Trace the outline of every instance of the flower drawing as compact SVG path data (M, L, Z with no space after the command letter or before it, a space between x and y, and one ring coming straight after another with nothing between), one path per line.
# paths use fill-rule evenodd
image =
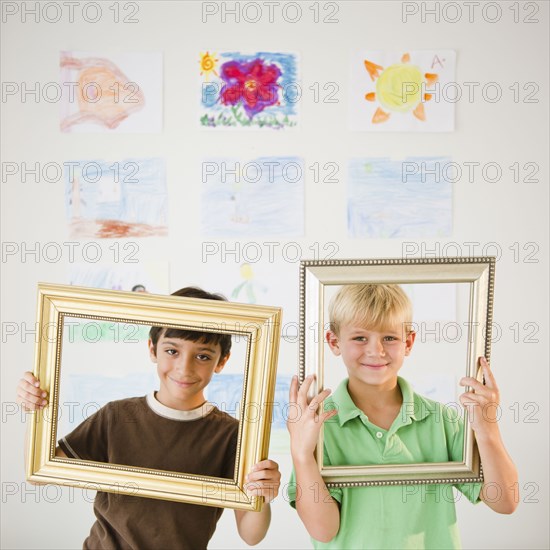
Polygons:
M295 127L297 123L297 103L300 96L300 91L297 55L292 53L270 52L242 53L233 51L213 53L209 50L200 56L200 69L201 98L200 125L209 128L246 128L254 130L263 129L279 130Z
M220 91L220 99L223 105L234 105L241 103L249 119L262 111L267 107L280 104L279 99L279 85L277 81L281 75L281 71L276 64L265 64L262 59L258 58L248 62L232 60L225 63L221 66L221 77L225 84Z

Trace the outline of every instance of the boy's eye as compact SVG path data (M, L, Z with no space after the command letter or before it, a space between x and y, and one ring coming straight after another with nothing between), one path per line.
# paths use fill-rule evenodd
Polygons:
M395 341L398 339L394 336L387 336L383 338L385 339L383 340L388 341Z
M366 342L366 337L362 336L358 336L354 338L355 341L364 342Z
M168 349L166 350L165 350L168 355L175 355L177 352L177 350L173 349Z
M210 356L204 354L201 354L197 355L197 358L202 361L207 361L211 359Z

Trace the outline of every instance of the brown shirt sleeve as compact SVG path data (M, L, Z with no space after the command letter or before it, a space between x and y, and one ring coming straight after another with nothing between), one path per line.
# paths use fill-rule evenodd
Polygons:
M63 438L58 441L58 445L65 453L68 457L86 460L91 460L101 462L108 462L108 424L110 415L108 414L111 404L109 403L85 420L71 432Z

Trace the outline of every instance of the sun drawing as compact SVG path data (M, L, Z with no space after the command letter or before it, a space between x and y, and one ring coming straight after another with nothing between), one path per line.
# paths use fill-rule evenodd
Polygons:
M208 80L210 73L214 73L214 75L219 76L215 69L216 63L220 60L215 57L215 53L211 54L207 51L205 54L201 53L201 58L199 62L201 67L201 71L200 75L205 75L206 80Z
M400 63L384 68L368 60L364 60L365 67L374 83L376 79L376 92L370 92L365 95L365 100L373 102L377 100L388 111L406 113L411 111L416 118L422 121L426 120L423 101L429 101L432 96L427 93L422 94L423 88L434 84L438 79L438 75L431 73L422 73L421 69L417 66L410 64L410 55L406 52L402 57ZM372 123L382 123L388 120L391 114L378 107L373 115Z

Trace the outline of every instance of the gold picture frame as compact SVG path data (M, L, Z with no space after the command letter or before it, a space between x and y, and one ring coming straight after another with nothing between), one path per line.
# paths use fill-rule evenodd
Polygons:
M28 435L27 479L34 482L67 485L96 490L212 506L257 511L261 510L263 498L247 496L244 490L245 477L255 463L267 458L280 336L282 312L281 308L200 299L95 289L64 285L38 284L38 320L41 337L37 340L34 373L49 396L48 405L41 411L34 412ZM246 357L234 476L233 480L192 474L56 457L60 381L63 375L62 356L64 317L140 325L150 325L240 335L246 338ZM248 404L254 404L262 412L249 419L243 413Z
M465 364L461 376L470 376L482 381L483 377L477 365L477 357L484 356L490 360L490 351L494 290L495 257L454 257L450 258L316 260L302 260L300 267L300 305L299 378L302 383L306 376L312 374L316 376L310 392L311 397L323 390L325 386L324 360L326 296L331 286L359 283L413 284L462 283L467 290L467 339ZM323 461L323 430L321 430L316 450L316 459L327 487L378 486L382 485L458 483L483 482L483 473L474 433L469 424L465 420L463 456L463 462L417 463L413 464L355 465L324 466Z

